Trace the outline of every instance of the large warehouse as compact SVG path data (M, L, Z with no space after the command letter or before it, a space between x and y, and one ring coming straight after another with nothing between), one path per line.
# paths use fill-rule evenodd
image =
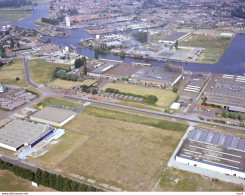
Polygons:
M46 124L48 123L53 126L60 127L67 123L68 122L75 117L76 113L75 112L68 109L67 109L52 107L51 107L48 106L43 109L38 111L32 115L30 116L30 120L35 121Z
M226 108L231 111L238 112L245 112L245 76L241 76L231 75L223 74L225 75L215 75L209 83L204 93L204 94L207 98L207 103L212 104L219 105Z
M176 161L192 166L194 166L218 172L228 175L236 176L245 179L245 139L239 138L233 136L229 136L197 128L194 128L189 134L187 138L184 141L181 147L176 155Z
M28 122L21 120L14 120L14 121L0 128L0 147L1 147L14 151L16 151L23 146L28 146L30 145L32 147L42 140L47 136L53 132L53 128L48 125L36 124L29 122Z

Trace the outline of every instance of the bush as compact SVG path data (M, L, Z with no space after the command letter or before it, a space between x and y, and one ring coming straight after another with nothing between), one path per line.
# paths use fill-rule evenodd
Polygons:
M172 90L175 94L176 93L178 92L178 89L175 85Z
M98 93L96 89L93 89L92 92L93 96L94 95Z

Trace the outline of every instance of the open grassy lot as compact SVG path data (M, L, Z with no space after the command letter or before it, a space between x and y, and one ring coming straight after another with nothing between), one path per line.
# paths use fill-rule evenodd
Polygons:
M27 86L26 80L25 79L24 66L22 58L17 60L13 60L15 61L13 63L9 65L5 65L1 67L0 68L0 83L15 85L22 86ZM16 77L19 77L20 80L18 81L16 81Z
M38 59L34 59L36 60L30 60L29 63L30 73L31 77L36 83L41 84L46 84L48 81L53 80L52 75L53 77L53 72L54 72L56 67L67 68L68 68L68 65L62 64L53 63L47 62L44 60Z
M2 23L6 23L17 20L22 19L23 19L30 16L32 13L32 11L31 6L23 6L23 8L0 8L0 18L3 18L0 20L0 24Z
M135 102L122 100L122 101L117 104L128 106L142 109L156 111L160 112L164 111L160 108L156 107L143 104Z
M82 85L81 82L75 81L77 82L72 81L68 81L60 79L57 79L47 85L51 86L65 89L69 89L73 87L76 87Z
M55 80L47 85L52 86L65 89L69 89L73 87L82 86L80 85L85 85L89 86L95 83L96 82L98 81L96 80L90 79L86 79L86 80L79 82L80 81L73 82L75 81L70 81L59 79L55 79Z
M16 176L12 173L8 171L4 170L0 170L0 191L5 192L14 192L12 191L19 192L24 192L35 191L40 192L38 191L47 192L54 192L55 190L42 186L36 187L32 186L31 182L29 181Z
M163 129L166 129L174 131L185 132L185 131L188 127L189 126L183 123L175 122L170 121L158 119L134 114L117 111L111 110L109 110L105 108L100 108L92 106L88 106L84 109L84 113L98 117L102 117L103 118L121 120L119 121L133 122L133 123L146 125Z
M51 144L46 146L40 151L35 155L37 155L48 150L50 152L48 152L44 155L42 155L36 158L32 158L37 162L43 164L48 168L54 168L66 158L77 148L85 142L88 138L89 137L85 135L78 132L75 132L69 131L60 138L58 143L55 143L56 141L53 142L56 144Z
M198 62L207 63L214 63L218 62L228 47L231 43L233 39L234 38L224 37L205 36L203 35L193 35L188 38L180 42L179 45L181 46L200 47L205 48L205 50L202 54L198 59Z
M138 124L131 122L103 118L95 116L88 111L91 107L86 107L87 111L80 114L62 128L69 130L60 142L50 147L50 151L43 155L37 158L31 158L30 160L41 164L45 167L67 176L73 177L75 175L96 180L95 185L99 186L101 182L128 190L139 191L150 191L156 181L163 166L165 166L185 131L176 131L163 129L146 125ZM101 113L106 113L110 111L101 109ZM62 144L65 139L66 144Z
M162 107L166 107L170 105L175 98L176 98L177 94L167 90L156 88L151 88L139 86L131 84L115 83L109 83L107 84L100 89L104 91L105 91L106 88L112 88L117 89L121 92L130 93L138 95L146 96L147 95L155 95L158 99L158 101L156 103L157 106Z
M88 86L92 85L98 81L99 80L91 79L86 79L82 81L81 84L83 85L87 85Z
M68 107L73 109L77 108L81 106L81 104L76 103L72 101L69 101L64 99L49 97L38 103L36 107L40 106L41 104L43 107L48 106L61 106Z
M220 182L213 182L206 177L193 173L173 168L166 167L161 177L159 184L156 188L155 191L176 191L180 192L189 191L193 192L200 191L223 191L227 192L234 191L243 191L241 186L239 185L226 182L218 181ZM175 181L180 180L177 182Z

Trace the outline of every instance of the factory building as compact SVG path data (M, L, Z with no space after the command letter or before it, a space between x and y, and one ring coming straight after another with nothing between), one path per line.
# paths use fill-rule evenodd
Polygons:
M218 105L228 109L229 111L240 112L245 112L245 76L222 74L224 75L215 75L209 83L204 93L207 99L206 103Z
M188 165L210 170L228 175L239 177L245 179L245 138L239 138L234 136L217 133L198 128L194 128L189 134L185 140L177 153L175 157L177 162L180 162Z
M75 112L67 109L52 107L47 106L47 107L38 111L32 115L30 116L30 120L46 124L47 123L48 123L53 126L60 127L62 126L74 118L76 114Z
M49 124L45 125L41 124L36 124L29 122L28 122L21 120L15 120L10 123L0 128L0 147L2 147L13 151L17 151L19 149L24 146L29 146L33 147L53 132L53 128L49 126Z
M173 33L162 40L158 41L166 44L174 44L177 42L175 41L180 41L186 38L190 35L190 33L182 32L177 32Z
M0 85L0 93L6 92L5 91L5 85L1 84Z

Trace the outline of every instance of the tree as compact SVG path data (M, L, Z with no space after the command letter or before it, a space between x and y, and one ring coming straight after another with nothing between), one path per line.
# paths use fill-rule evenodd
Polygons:
M34 180L35 180L36 183L42 183L42 170L38 168L36 171Z
M46 171L45 170L42 174L42 184L45 186L49 186L49 173Z
M93 192L97 190L92 186L88 186L87 191L89 192Z
M99 51L95 49L94 51L95 59L99 59Z
M83 74L86 75L87 75L87 67L85 63L83 70Z
M21 79L18 77L16 77L16 81L19 81Z
M86 89L86 93L90 93L91 90L88 88Z
M56 184L56 179L57 179L55 174L49 174L49 187L54 188L55 188Z
M92 92L93 96L94 95L98 93L96 89L93 89Z
M222 113L222 116L226 118L230 117L229 116L229 112L227 111L226 111Z
M178 92L178 89L175 85L172 90L175 94L176 93Z
M66 191L71 191L71 180L69 178L65 178L64 181L63 190Z
M59 174L56 178L56 184L55 188L60 191L63 189L63 177L60 175Z
M81 58L77 59L76 59L74 63L75 68L78 68L82 66L82 62Z
M84 184L79 184L78 191L86 192L87 190L87 186Z
M78 191L79 186L77 182L75 181L74 180L71 184L71 187L72 191Z
M11 39L10 48L13 49L14 47L14 43L13 39Z
M178 49L178 40L177 40L174 45L175 49Z
M154 95L149 95L147 99L152 103L154 103L158 101L158 98Z

